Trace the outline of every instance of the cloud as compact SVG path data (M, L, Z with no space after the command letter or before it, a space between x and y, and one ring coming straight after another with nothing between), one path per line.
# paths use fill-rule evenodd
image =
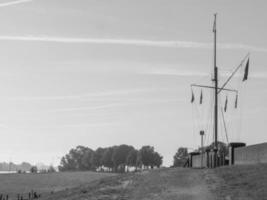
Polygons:
M126 107L143 105L165 104L168 103L180 103L184 101L183 99L177 98L166 99L168 98L164 99L148 99L138 100L124 101L120 101L116 103L105 104L101 105L84 106L80 107L72 107L49 110L47 110L44 112L50 113L67 112L84 111L103 110L111 109L121 107Z
M17 1L13 1L2 3L0 3L0 7L5 7L14 5L19 4L30 2L33 0L15 0Z
M55 112L64 112L81 111L96 110L112 108L117 107L124 106L128 104L122 103L110 103L112 104L107 104L95 106L87 106L79 107L63 108L59 109L47 110L46 112L50 113L50 112L54 113Z
M72 124L58 125L60 127L70 127L75 128L79 127L77 128L82 127L99 127L110 126L114 126L118 124L114 122L103 122L101 123L84 123Z
M212 76L208 73L202 72L190 70L185 70L169 69L156 69L149 71L145 72L145 74L157 75L170 76L181 76L185 77L190 76L190 77L195 76Z
M132 39L123 39L101 38L84 38L66 37L44 36L35 36L31 35L25 36L14 36L0 35L0 40L9 41L19 41L42 42L48 42L78 44L92 44L115 45L127 45L132 46L153 47L176 48L180 48L203 49L212 49L213 46L212 43L206 43L190 41L169 40L154 40ZM224 44L218 44L218 48L223 49L241 50L261 52L267 53L267 48L258 47L249 45L241 44L228 44L222 43Z
M88 93L82 94L72 95L52 96L23 96L7 97L6 99L9 101L43 101L72 100L79 100L86 101L93 100L105 97L117 97L121 98L123 96L128 96L135 95L143 93L143 94L152 93L158 92L171 91L171 89L162 87L163 88L133 88L125 89L111 90L95 92Z

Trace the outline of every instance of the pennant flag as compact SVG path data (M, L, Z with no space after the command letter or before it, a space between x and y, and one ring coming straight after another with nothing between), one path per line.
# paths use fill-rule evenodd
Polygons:
M238 100L238 94L236 94L235 104L235 108L237 108Z
M248 58L246 65L244 74L243 81L246 81L248 79L249 65L249 60Z
M202 89L201 91L200 100L200 104L202 104L203 96Z
M195 98L194 99L194 95L193 90L191 90L192 92L191 103L193 103Z
M224 109L225 113L227 110L228 98L228 96L226 96L225 104Z

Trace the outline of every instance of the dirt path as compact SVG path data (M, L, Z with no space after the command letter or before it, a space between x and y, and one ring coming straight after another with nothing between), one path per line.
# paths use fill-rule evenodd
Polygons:
M180 169L172 169L158 170L152 171L143 175L139 177L138 184L134 186L131 190L132 192L129 199L134 200L158 200L162 199L167 200L196 200L214 200L213 196L210 191L207 184L206 185L205 172L202 170L198 170L186 169L182 168Z

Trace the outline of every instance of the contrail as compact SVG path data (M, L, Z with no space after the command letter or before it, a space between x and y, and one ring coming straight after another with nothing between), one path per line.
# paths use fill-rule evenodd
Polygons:
M78 44L91 44L124 45L138 46L149 47L155 47L176 48L180 48L203 49L210 49L213 47L212 43L208 43L188 41L170 40L172 41L162 40L154 40L132 39L123 39L101 38L86 38L64 37L42 36L31 36L33 35L25 36L12 36L0 35L0 40L9 41L20 41L43 42L67 43ZM267 53L267 48L258 47L249 45L241 44L235 44L219 43L218 46L220 49L243 50L249 51L262 52Z
M194 42L182 41L163 41L151 40L129 39L122 39L100 38L85 38L63 37L41 36L6 36L0 35L0 40L19 41L31 41L48 42L69 43L78 43L87 44L85 43L92 44L108 44L129 45L142 46L167 47L171 47L176 48L174 47L193 48L197 48L201 47L204 48L208 48L212 46L210 44Z
M31 2L33 0L18 0L9 2L1 3L0 2L0 7L5 7L14 5L28 2Z

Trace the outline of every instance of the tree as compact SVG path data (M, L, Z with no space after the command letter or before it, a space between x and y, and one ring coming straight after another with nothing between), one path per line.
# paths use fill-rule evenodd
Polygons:
M59 168L60 171L71 171L76 170L77 166L76 168L76 164L75 162L68 153L67 155L66 155L63 157L62 157Z
M154 152L153 157L153 165L151 167L153 168L155 165L158 169L162 164L162 160L163 158L159 153L155 152Z
M82 146L78 146L74 149L71 149L68 154L64 156L61 160L61 162L59 168L60 171L81 170L91 170L92 168L91 159L93 152L93 150L89 148Z
M103 155L105 150L104 148L99 147L94 153L91 158L91 162L92 166L96 169L102 166L103 165L102 160Z
M154 147L150 146L143 146L139 151L141 163L147 168L152 165L153 165L153 159L154 151Z
M90 168L91 164L90 165L90 160L88 160L88 156L90 156L93 151L87 147L82 146L78 146L74 149L71 149L69 153L72 159L73 159L76 166L75 167L76 170L88 170Z
M94 155L94 151L92 149L88 148L87 147L86 152L85 150L82 157L81 166L82 167L81 170L95 170L94 166L91 161L92 161L92 159Z
M158 153L154 151L154 147L150 146L144 146L138 151L132 146L127 145L123 144L123 145L104 148L99 147L94 151L88 147L80 146L75 147L77 148L72 148L66 155L61 158L60 166L58 166L59 171L66 171L89 170L94 170L103 169L103 167L107 167L111 171L117 171L119 170L123 172L125 171L125 167L127 166L141 167L142 165L153 168L155 166L159 167L162 163L162 157Z
M218 153L219 155L224 154L222 155L227 155L229 154L229 150L228 146L223 142L219 141L217 142L218 148ZM215 145L215 144L213 141L210 145L203 148L203 151L210 150L214 149ZM198 149L201 150L201 148Z
M126 164L129 166L137 168L138 162L137 163L138 159L138 150L134 149L132 149L128 154L126 160Z
M121 145L116 147L115 147L112 157L113 165L115 169L115 171L118 171L118 167L120 167L123 173L125 170L125 169L127 157L130 151L132 151L134 148L132 146L126 145Z
M188 149L183 147L180 147L177 151L173 158L174 159L173 162L173 166L175 167L179 167L183 166L188 158Z
M56 172L56 169L51 165L50 165L47 171L48 173L52 173Z
M37 173L38 171L38 170L37 166L32 166L30 170L31 173Z
M115 147L110 147L106 148L103 154L101 162L102 162L102 163L105 167L109 168L109 171L112 171L113 169L113 165L112 156L114 152L114 149L117 147L113 146Z

